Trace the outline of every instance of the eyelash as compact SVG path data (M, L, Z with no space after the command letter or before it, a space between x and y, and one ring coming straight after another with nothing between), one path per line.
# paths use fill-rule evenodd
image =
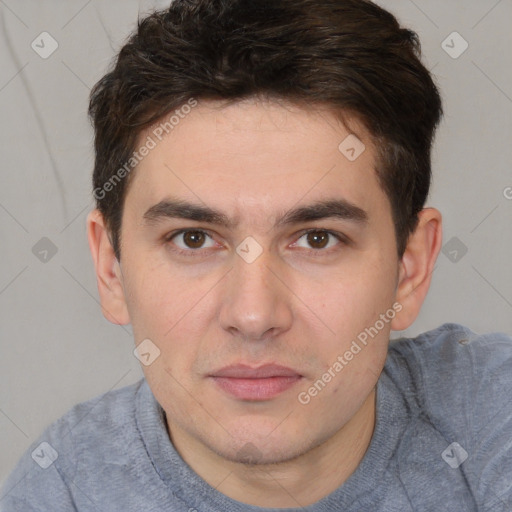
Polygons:
M327 229L317 228L312 228L307 230L302 231L297 239L297 241L306 235L313 232L327 233L329 235L335 238L343 245L349 245L349 240L342 234ZM202 233L213 239L212 235L208 231L201 229L194 229L188 228L186 229L182 229L171 233L165 236L165 242L169 243L178 235L190 232L197 232ZM192 257L202 256L201 252L202 248L196 249L190 249L186 250L173 248L172 251L181 256ZM326 249L315 249L305 250L314 256L319 256L327 254L331 254L331 252L337 250L336 247Z

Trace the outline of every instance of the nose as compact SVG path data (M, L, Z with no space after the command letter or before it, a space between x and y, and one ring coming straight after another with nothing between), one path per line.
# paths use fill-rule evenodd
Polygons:
M230 333L233 337L249 341L267 340L289 329L292 323L293 315L291 300L292 294L289 288L284 284L287 280L285 270L276 261L272 261L272 256L268 251L264 251L255 261L249 263L235 253L233 267L226 277L219 319L222 328Z

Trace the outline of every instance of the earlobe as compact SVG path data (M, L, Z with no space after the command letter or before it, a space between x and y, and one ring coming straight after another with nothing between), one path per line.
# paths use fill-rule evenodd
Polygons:
M107 320L115 324L124 325L130 323L128 311L125 298L120 265L115 255L102 214L96 209L89 213L87 220L87 233L89 245L95 268L98 290L103 314Z
M442 215L436 208L427 208L418 213L419 220L416 230L410 235L405 252L399 264L399 275L396 296L396 301L402 305L402 310L396 315L391 324L392 330L399 331L408 328L415 320L420 310L430 286L434 266L442 244Z

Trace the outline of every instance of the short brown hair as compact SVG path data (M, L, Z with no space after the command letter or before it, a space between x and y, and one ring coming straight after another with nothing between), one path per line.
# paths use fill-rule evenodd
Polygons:
M187 103L191 98L235 101L254 96L283 99L301 106L326 105L343 118L344 113L355 114L368 130L377 149L377 177L391 204L399 259L403 256L409 235L413 232L428 195L431 179L431 148L435 130L442 116L441 97L429 72L420 61L420 45L416 32L401 27L393 15L370 1L357 0L174 0L167 10L154 12L138 22L138 27L120 51L111 69L94 87L91 93L89 112L95 131L95 161L93 177L94 194L109 231L116 256L120 260L120 237L123 203L132 173L125 179L120 179L105 193L105 187L132 155L141 132L163 116Z

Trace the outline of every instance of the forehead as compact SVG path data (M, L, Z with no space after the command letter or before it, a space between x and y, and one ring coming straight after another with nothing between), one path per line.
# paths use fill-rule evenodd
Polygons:
M251 99L226 106L219 101L201 101L193 108L169 121L172 115L168 115L140 135L139 146L147 142L153 147L138 165L128 191L126 203L132 203L140 212L158 203L170 195L196 203L202 203L240 217L246 213L263 222L300 203L309 203L328 197L345 199L371 214L386 209L390 212L387 198L379 185L375 171L375 150L371 138L362 124L354 118L349 118L350 129L346 127L327 109L306 109L288 104Z

